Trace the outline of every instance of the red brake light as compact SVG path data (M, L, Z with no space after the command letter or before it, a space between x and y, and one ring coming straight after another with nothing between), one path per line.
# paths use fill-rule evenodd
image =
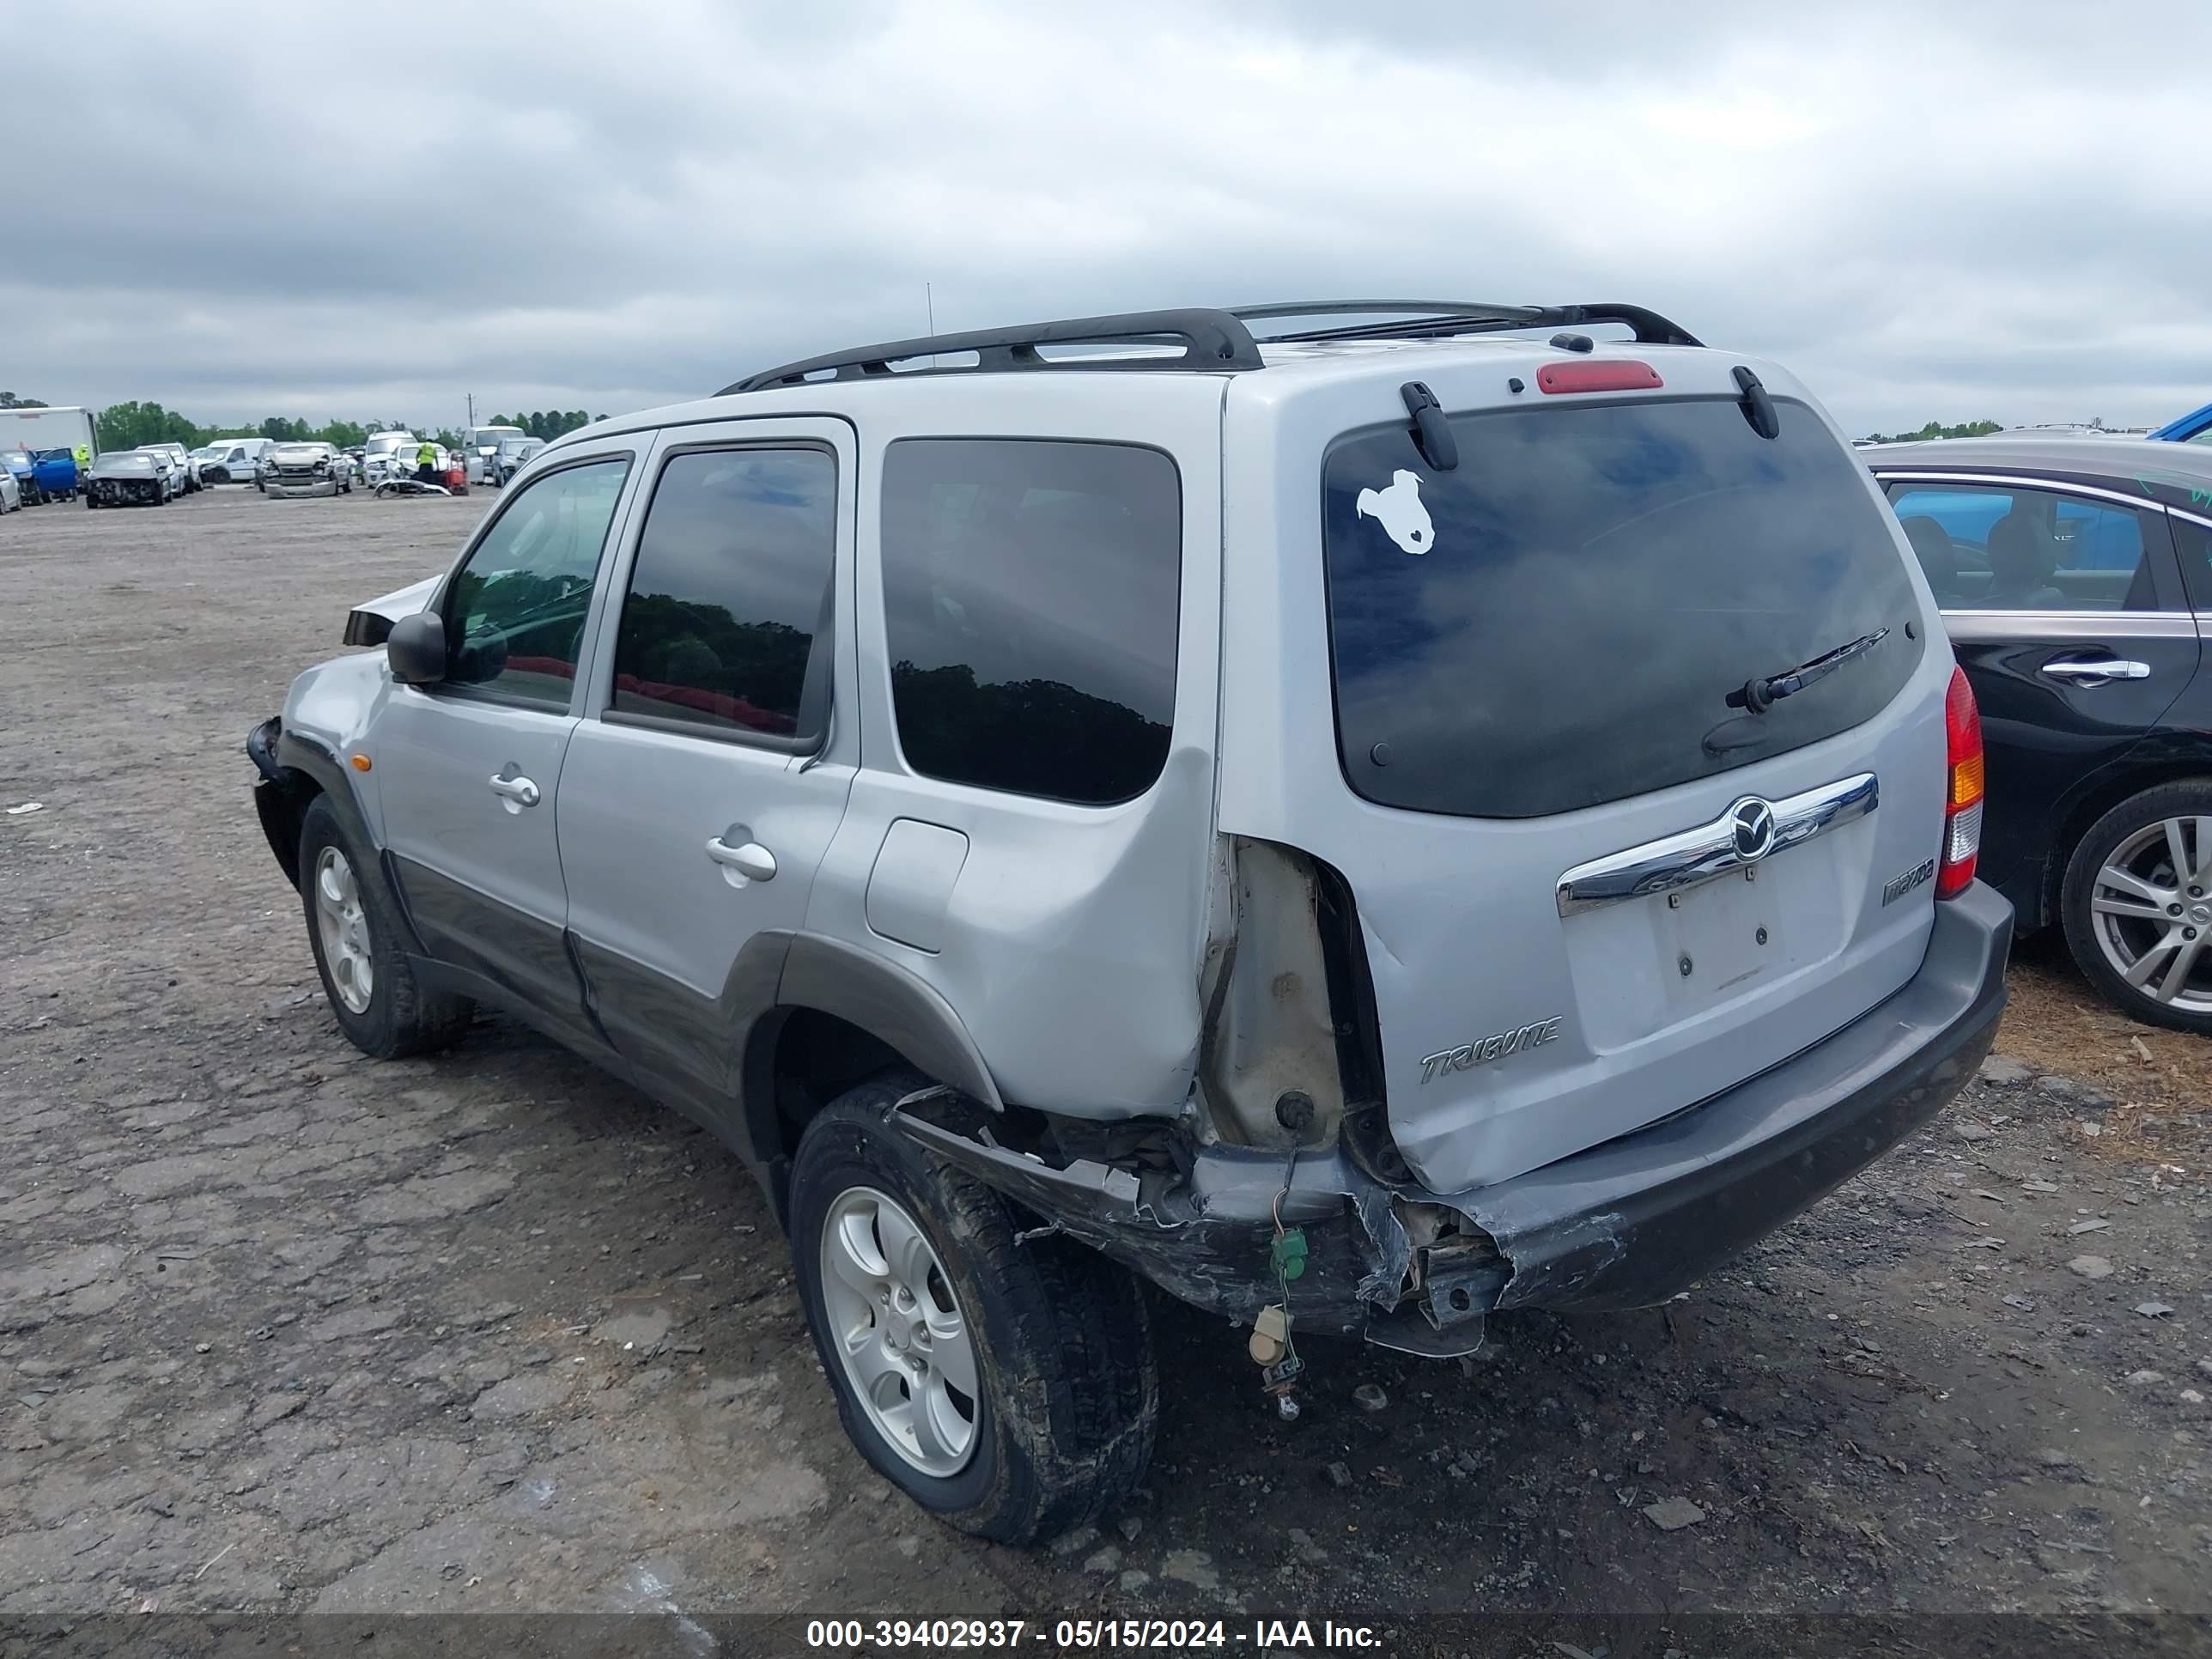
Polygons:
M1943 840L1936 879L1936 897L1954 897L1972 882L1978 860L1984 793L1984 755L1977 703L1963 669L1955 666L1946 697L1947 783Z
M1537 371L1538 389L1546 393L1577 392L1660 388L1664 385L1661 376L1648 363L1630 360L1596 360L1545 364Z

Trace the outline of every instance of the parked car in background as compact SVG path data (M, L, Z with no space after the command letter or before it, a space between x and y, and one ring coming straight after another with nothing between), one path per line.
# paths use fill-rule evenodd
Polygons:
M79 488L79 468L72 451L64 447L34 449L30 453L41 499L51 501L75 499Z
M2209 404L2150 432L2149 436L2154 440L2173 442L2212 445L2212 404Z
M201 487L201 482L189 451L179 442L159 442L138 447L143 450L167 456L176 472L179 493L196 493Z
M2011 899L2022 932L2057 925L2082 972L2118 1006L2149 1023L2212 1035L2212 676L2202 672L2198 612L2212 612L2212 447L2151 448L2138 438L1996 436L1861 450L1892 501L1921 563L1982 712L1987 773L1981 876Z
M501 441L495 448L486 465L485 480L495 487L503 487L525 464L546 447L546 440L522 435Z
M465 481L471 485L494 483L493 462L501 446L507 441L525 439L527 435L521 428L510 425L488 425L470 428L465 450Z
M166 449L142 447L133 453L143 454L155 465L157 475L161 480L165 501L180 498L186 491L182 471L174 459Z
M42 499L37 482L35 463L27 451L19 448L0 450L0 466L4 466L17 485L20 502L26 506L39 505Z
M415 465L414 454L421 441L410 432L402 429L391 429L370 434L364 447L363 462L364 481L372 486L385 482L397 468L411 473Z
M204 484L234 483L248 484L257 482L261 459L275 446L272 441L257 437L218 440L208 448L219 453L202 464L202 478Z
M82 492L88 508L130 505L161 505L172 497L172 486L163 470L167 457L138 450L109 451L96 459Z
M1004 1542L1030 1542L1114 1512L1143 1478L1161 1398L1147 1279L1200 1308L1290 1417L1308 1338L1334 1334L1439 1359L1478 1351L1491 1310L1660 1305L1931 1121L1989 1053L2003 1005L2010 908L1973 876L1983 757L1972 699L1894 519L1831 420L1785 369L1697 342L1640 307L1436 303L1401 326L1346 304L1144 313L863 347L762 371L708 398L588 427L548 447L434 577L354 611L345 654L306 672L248 742L261 823L343 1034L380 1059L454 1043L479 1002L508 1010L710 1128L750 1168L790 1236L793 1293L845 1425L872 1468L941 1520ZM1125 349L1114 374L1039 354L1068 343ZM976 368L882 374L870 367L972 352ZM1332 325L1260 341L1252 325L1292 314Z
M265 493L276 497L335 495L352 489L350 461L327 442L309 441L278 445L270 453L268 471L264 479Z
M0 514L20 511L23 504L21 489L12 471L0 466Z

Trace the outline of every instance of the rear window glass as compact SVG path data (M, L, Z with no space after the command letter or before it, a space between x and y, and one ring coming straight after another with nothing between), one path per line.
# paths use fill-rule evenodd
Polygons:
M1455 815L1519 818L1568 811L1731 770L1837 734L1882 709L1908 680L1923 647L1904 629L1916 616L1914 594L1888 519L1850 453L1803 405L1781 402L1779 437L1759 438L1734 401L1711 398L1497 411L1453 417L1460 465L1449 473L1429 470L1402 423L1340 440L1324 461L1324 539L1340 756L1346 779L1362 796L1384 805ZM1887 637L1759 715L1728 706L1727 694L1886 628Z
M899 441L886 450L883 483L882 573L895 718L906 762L921 775L985 788L1093 805L1129 799L1150 787L1165 763L1173 719L1180 586L1180 489L1175 463L1158 451L1111 443L967 439Z

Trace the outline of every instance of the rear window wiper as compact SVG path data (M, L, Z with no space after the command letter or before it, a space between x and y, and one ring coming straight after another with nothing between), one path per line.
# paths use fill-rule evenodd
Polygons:
M1744 708L1753 714L1762 714L1778 701L1797 693L1882 642L1890 630L1886 627L1857 638L1796 666L1768 677L1754 677L1736 690L1728 693L1724 701L1728 707Z

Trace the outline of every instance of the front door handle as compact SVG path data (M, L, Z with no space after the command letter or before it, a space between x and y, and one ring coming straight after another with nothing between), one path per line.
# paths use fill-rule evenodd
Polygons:
M776 860L769 849L756 842L747 841L733 847L719 836L706 842L707 856L726 869L752 881L765 882L774 878L777 870Z
M507 810L511 813L538 805L541 798L540 787L526 775L502 774L495 775L488 781L489 788L501 798Z
M2112 680L2142 680L2149 677L2149 665L2141 661L2111 659L2052 661L2043 665L2039 672L2046 677L2079 684L2099 683Z

